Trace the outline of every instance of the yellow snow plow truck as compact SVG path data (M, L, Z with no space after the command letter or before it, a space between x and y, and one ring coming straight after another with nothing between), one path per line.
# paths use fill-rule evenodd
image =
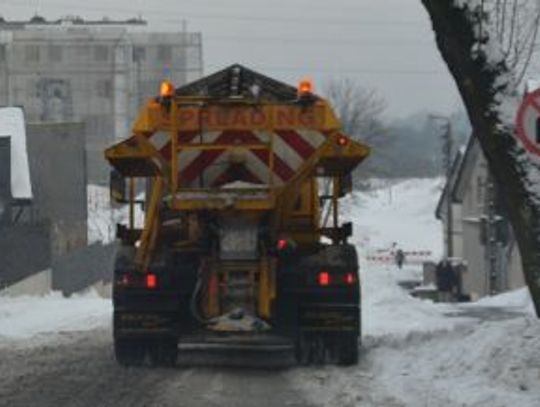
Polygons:
M114 343L116 359L121 365L137 365L148 359L155 365L173 365L184 346L231 349L241 354L248 352L289 352L301 363L330 361L348 365L357 363L360 334L360 286L357 255L354 246L346 243L352 232L351 223L339 223L338 201L352 188L351 171L369 155L369 149L340 132L340 124L328 102L313 93L310 81L302 81L297 89L237 64L179 88L166 81L161 85L160 94L145 105L136 120L131 137L107 149L104 154L111 165L111 197L130 206L129 225L117 225L117 236L121 242L115 263L113 296L114 308ZM144 210L144 226L137 228L134 217L135 206L140 204ZM145 180L145 200L139 200L141 180Z

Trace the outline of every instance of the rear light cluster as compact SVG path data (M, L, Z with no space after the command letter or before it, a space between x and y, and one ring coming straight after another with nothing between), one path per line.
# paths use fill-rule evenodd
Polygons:
M352 272L342 273L331 273L326 271L322 271L317 274L317 284L322 287L331 286L356 285L358 281L356 273Z
M153 289L157 287L157 277L155 274L149 273L146 275L145 281L146 279L146 288Z
M123 273L117 281L117 285L122 287L129 288L140 288L153 289L157 288L158 284L158 279L156 274L150 273L142 274L144 273Z
M318 276L318 282L320 286L326 286L330 285L331 277L330 279L330 274L327 272L320 272Z

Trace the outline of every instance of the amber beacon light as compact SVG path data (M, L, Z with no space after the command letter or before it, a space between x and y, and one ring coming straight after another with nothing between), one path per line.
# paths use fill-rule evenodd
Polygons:
M309 95L313 93L313 82L308 78L304 78L299 82L298 89L298 95L301 96Z
M173 97L175 90L174 85L170 82L165 80L161 83L160 88L160 96L163 98Z

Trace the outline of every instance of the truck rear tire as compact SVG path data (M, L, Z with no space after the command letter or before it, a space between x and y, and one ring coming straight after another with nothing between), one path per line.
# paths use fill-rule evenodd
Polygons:
M135 340L117 339L115 337L114 344L114 349L116 361L123 366L140 366L144 361L146 353L146 348L143 343Z

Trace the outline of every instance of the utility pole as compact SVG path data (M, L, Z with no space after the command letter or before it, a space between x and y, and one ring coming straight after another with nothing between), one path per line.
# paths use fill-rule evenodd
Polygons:
M485 254L488 272L488 287L490 295L494 295L500 292L502 287L500 279L499 264L498 258L499 250L499 243L497 237L497 229L498 217L496 211L496 196L495 185L492 177L489 172L486 183L486 202L487 216L485 225L486 229Z
M442 135L441 133L442 141L443 162L446 180L446 201L445 199L447 217L446 234L446 257L449 258L453 256L453 221L452 198L451 184L452 170L452 152L453 148L452 131L452 127L450 119L446 116L434 115L429 115L429 119L433 121L437 120L445 122L441 125Z

